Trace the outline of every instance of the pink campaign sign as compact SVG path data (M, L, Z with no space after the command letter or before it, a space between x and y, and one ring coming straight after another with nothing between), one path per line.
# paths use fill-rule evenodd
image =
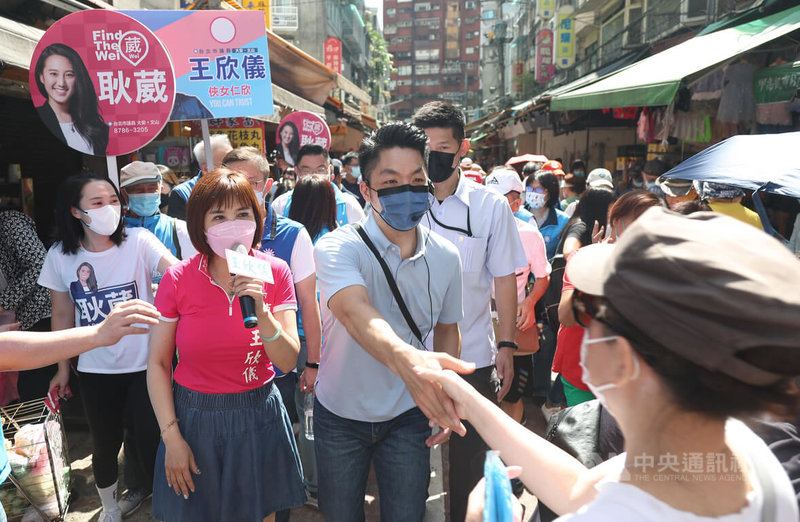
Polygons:
M317 144L329 151L331 140L331 133L324 119L318 115L307 111L299 111L291 113L282 119L276 134L276 141L278 152L278 156L291 165L295 165L297 153L302 146L309 144Z
M554 75L553 37L553 30L545 29L538 33L536 39L536 78L538 83L547 83Z
M43 122L54 135L73 149L98 156L116 156L136 151L154 139L161 131L169 119L175 97L175 81L171 61L163 45L150 30L134 19L115 11L97 9L78 12L62 18L50 27L36 46L31 63L29 76L32 100Z

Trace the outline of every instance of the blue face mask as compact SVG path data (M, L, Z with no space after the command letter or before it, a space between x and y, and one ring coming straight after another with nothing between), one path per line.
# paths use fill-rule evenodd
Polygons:
M393 229L401 231L408 231L417 226L424 215L433 204L433 196L430 185L413 186L409 185L402 185L379 190L376 190L382 209L379 214L384 221Z
M161 202L161 193L149 193L145 194L132 194L128 195L128 207L130 211L138 216L143 217L153 216L157 211L158 213Z
M360 170L360 166L356 166L352 167L352 177L357 178L359 178L361 174Z

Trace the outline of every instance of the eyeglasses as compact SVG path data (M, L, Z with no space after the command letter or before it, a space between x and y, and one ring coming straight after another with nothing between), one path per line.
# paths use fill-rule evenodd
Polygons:
M540 193L540 194L545 192L545 189L541 187L534 188L529 186L525 188L527 192L531 192Z

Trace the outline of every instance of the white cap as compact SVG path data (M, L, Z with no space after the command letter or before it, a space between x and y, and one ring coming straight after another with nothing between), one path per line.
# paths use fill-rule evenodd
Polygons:
M120 169L120 187L123 188L142 183L157 182L161 181L162 176L159 170L155 164L151 162L134 161L125 166Z
M612 174L607 169L601 168L596 168L589 173L586 179L587 186L593 188L607 188L613 190L614 188Z
M504 169L497 169L486 177L484 183L487 187L497 192L502 195L515 191L521 194L525 192L524 186L519 176L514 170Z

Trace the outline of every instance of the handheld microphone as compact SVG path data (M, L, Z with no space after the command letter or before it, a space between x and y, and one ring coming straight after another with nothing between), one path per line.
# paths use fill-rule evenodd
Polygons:
M239 296L240 305L245 327L249 329L257 326L258 322L255 310L255 304L254 299L250 296ZM249 255L249 250L244 246L238 243L230 249L236 252L245 255Z

